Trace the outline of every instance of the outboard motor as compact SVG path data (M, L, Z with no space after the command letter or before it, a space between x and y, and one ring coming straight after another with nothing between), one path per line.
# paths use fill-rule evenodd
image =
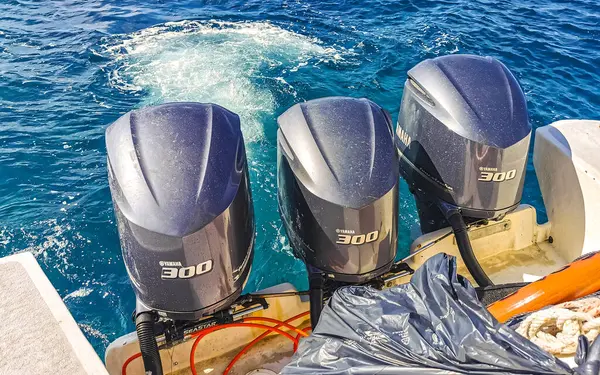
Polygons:
M136 310L136 327L147 374L162 374L154 328L156 319L193 320L229 307L238 297L248 276L252 262L254 239L254 222L245 149L238 116L224 108L214 104L186 103L170 103L129 112L109 126L106 133L110 190L112 195L125 264L137 297Z
M516 79L503 64L492 58L467 55L451 55L423 61L410 70L404 88L395 141L400 155L401 172L416 198L423 234L449 226L452 226L463 261L480 287L493 284L474 256L468 236L466 224L485 219L499 219L519 205L522 195L531 130L524 95Z
M389 115L380 107L369 100L340 97L313 100L293 106L278 118L278 198L280 213L295 255L306 263L309 276L312 326L316 325L322 307L325 282L342 283L362 283L389 271L395 258L397 246L398 188L398 161L393 142L393 132Z

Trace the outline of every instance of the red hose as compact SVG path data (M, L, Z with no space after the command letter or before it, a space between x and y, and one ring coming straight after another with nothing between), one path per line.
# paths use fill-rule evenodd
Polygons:
M280 320L264 317L247 317L242 319L243 322L252 321L263 321L271 323L277 324L276 328L283 326L291 330L293 330L297 332L297 337L301 336L308 337L309 335L304 331L296 327L291 325L284 321L284 322L280 321Z
M237 361L250 349L258 342L271 333L268 331L263 333L248 344L235 356L226 368L222 375L227 375ZM288 319L283 322L279 322L274 328L278 328L285 324L306 316L311 312L307 311L300 314L294 316ZM294 342L294 352L297 346L297 342Z
M201 339L208 334L225 328L232 327L240 327L261 328L273 332L280 334L290 339L295 345L296 339L292 336L286 332L280 330L276 328L260 324L252 323L231 323L207 328L192 335L197 337L193 344L192 348L190 352L190 368L193 375L198 375L195 366L195 352L198 345Z
M300 336L300 332L296 337L296 343L294 343L294 354L297 350L299 342L298 341L301 335ZM305 337L309 336L307 333L307 332L312 330L312 327L307 327L303 329L302 330Z
M128 358L123 364L121 373L122 375L126 375L127 371L127 367L131 362L137 358L141 357L141 352L136 354L135 354Z
M306 328L302 330L287 323L309 315L309 311L291 317L283 322L275 319L263 317L248 317L243 319L243 321L264 321L278 324L274 327L270 327L265 325L249 323L233 323L207 328L194 333L192 336L197 336L196 340L193 345L190 354L190 367L193 374L197 375L194 359L195 355L195 351L200 340L204 336L212 332L229 327L237 327L241 326L246 327L262 328L267 330L248 344L234 357L225 370L223 374L226 375L241 356L259 341L268 335L273 332L280 334L292 340L294 344L294 351L296 350L298 342L299 336L309 336L306 332L310 327ZM127 371L127 366L134 360L141 357L141 353L137 353L128 358L123 364L121 374L126 375ZM278 329L281 325L298 333L296 338Z

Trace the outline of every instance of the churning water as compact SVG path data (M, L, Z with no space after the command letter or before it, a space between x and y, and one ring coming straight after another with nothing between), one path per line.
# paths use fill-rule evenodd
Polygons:
M168 101L213 101L239 114L247 146L257 224L255 263L246 290L251 291L289 280L299 288L306 288L304 268L292 255L278 216L276 200L276 117L296 102L334 94L370 98L387 109L396 117L407 70L423 59L451 53L469 53L494 56L504 62L520 81L526 94L534 128L563 118L597 118L600 107L600 11L595 0L556 1L544 0L524 1L488 0L394 1L237 1L225 2L105 0L101 1L67 0L48 2L7 0L0 5L0 256L32 250L96 350L102 354L110 341L134 328L129 318L135 302L121 258L106 176L104 133L106 126L130 109ZM411 196L402 184L400 203L399 251L404 254L416 232L417 220ZM523 201L535 205L545 221L545 213L533 168L530 162Z

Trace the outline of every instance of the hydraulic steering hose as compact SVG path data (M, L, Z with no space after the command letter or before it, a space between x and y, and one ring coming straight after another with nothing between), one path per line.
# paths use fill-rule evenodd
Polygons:
M135 321L137 334L145 370L145 374L152 375L163 375L162 365L157 343L155 337L154 329L155 319L154 313L148 311L138 314Z
M475 256L471 244L468 234L467 227L462 216L459 209L455 207L450 207L447 205L443 205L442 210L454 233L459 251L463 261L467 269L471 274L476 283L481 287L485 287L494 285L492 281L484 271Z

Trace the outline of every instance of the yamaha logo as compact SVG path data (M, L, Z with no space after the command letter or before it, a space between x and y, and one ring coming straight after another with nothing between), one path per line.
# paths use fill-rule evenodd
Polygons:
M397 138L407 147L409 147L412 140L411 138L406 131L403 130L399 123L397 125L397 129L396 134Z

